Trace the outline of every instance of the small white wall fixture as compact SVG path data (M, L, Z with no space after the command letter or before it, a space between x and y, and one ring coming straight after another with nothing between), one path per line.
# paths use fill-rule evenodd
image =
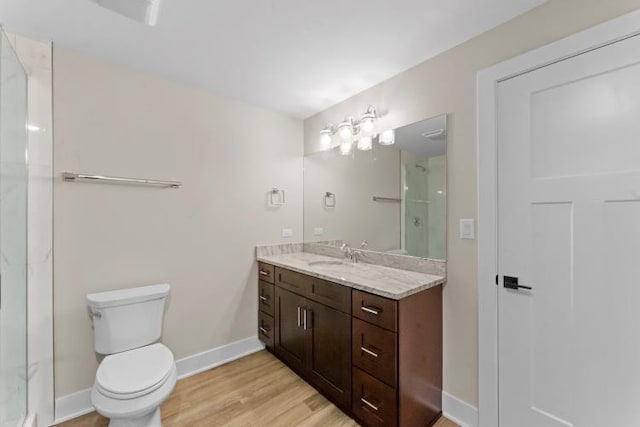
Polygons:
M497 237L498 226L497 211L497 125L496 92L498 83L521 75L640 34L640 9L617 18L478 72L477 76L478 146L478 307L479 341L479 427L499 427L498 362L498 307L496 278L498 274Z

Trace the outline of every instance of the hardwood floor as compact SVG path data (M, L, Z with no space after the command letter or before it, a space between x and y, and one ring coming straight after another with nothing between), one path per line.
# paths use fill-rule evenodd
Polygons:
M164 427L191 426L254 426L258 427L273 426L320 426L324 427L359 426L356 422L342 412L267 351L262 351L227 364L179 381L172 395L161 407ZM107 427L109 421L96 413L92 413L58 425L60 427ZM436 423L434 427L458 427L455 423L443 418Z

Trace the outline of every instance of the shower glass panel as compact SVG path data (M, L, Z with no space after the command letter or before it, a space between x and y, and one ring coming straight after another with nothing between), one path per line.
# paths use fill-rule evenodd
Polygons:
M27 356L26 352L27 326L27 295L27 179L27 76L4 32L0 31L0 232L0 427L14 427L22 424L27 410Z
M405 192L404 196L405 210L405 245L408 252L415 256L436 259L445 259L446 251L446 235L443 231L446 227L446 200L444 196L446 157L442 155L417 160L413 159L402 165L405 173Z

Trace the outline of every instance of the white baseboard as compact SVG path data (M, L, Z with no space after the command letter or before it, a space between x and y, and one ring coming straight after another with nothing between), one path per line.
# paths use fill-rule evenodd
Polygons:
M94 411L94 409L91 403L91 387L68 395L63 396L55 400L55 424L58 424Z
M245 339L202 352L176 361L178 379L183 379L229 362L264 349L266 347L259 340L256 335Z
M254 336L241 340L180 359L176 361L178 379L182 379L235 360L264 349L264 345L258 340L257 336ZM56 399L55 404L55 425L94 411L91 401L91 387Z
M442 408L444 416L462 427L478 427L478 409L464 401L448 393L443 391L442 396Z
M37 427L37 419L35 414L29 414L24 420L22 427Z

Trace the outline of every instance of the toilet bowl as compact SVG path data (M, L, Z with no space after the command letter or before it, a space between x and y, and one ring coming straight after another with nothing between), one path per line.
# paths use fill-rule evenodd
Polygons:
M160 405L169 397L175 386L177 377L175 360L171 350L156 340L160 339L164 304L169 292L169 285L163 284L87 295L89 309L94 325L94 340L96 352L107 355L99 365L91 393L91 401L97 412L110 419L109 427L161 427Z
M91 394L92 403L100 414L111 419L110 427L161 427L160 414L160 406L170 395L176 385L176 365L171 351L161 343L148 346L108 356L101 362L96 375L96 381Z

